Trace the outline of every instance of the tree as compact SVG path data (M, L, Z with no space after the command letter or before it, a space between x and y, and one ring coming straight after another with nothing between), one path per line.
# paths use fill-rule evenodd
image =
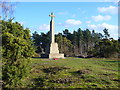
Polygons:
M103 29L104 35L100 34L102 33L96 33L95 30L92 30L92 33L89 29L83 30L80 28L79 27L77 31L74 30L72 34L68 29L66 29L62 32L64 33L59 33L55 35L56 37L56 43L57 41L59 46L60 52L65 53L65 55L71 56L70 55L74 56L89 57L93 56L104 57L108 57L112 56L113 57L117 57L118 49L117 47L120 47L119 45L117 45L116 41L113 41L115 40L110 38L110 33L109 35L108 29L105 28L104 31ZM48 33L44 34L46 33L41 33L41 35L38 35L38 39L37 38L35 42L37 43L37 40L38 42L39 46L41 42L41 46L45 51L46 46L49 42L50 41L49 32ZM113 52L113 53L111 52L108 50L112 50ZM120 41L119 38L117 42ZM111 55L110 55L111 53L113 54Z
M99 43L95 45L95 49L93 51L95 56L108 58L115 57L116 58L117 57L118 58L119 49L118 45L118 41L113 39L110 40L106 39L101 39L103 40L99 41Z
M32 40L33 40L36 52L37 53L41 53L42 52L41 41L41 36L35 31L32 36Z
M70 40L69 40L65 37L61 36L63 35L58 34L56 37L56 41L58 44L59 49L60 53L64 53L67 57L68 56L72 55L71 51L73 50L73 46Z
M108 29L105 28L103 31L104 32L104 36L107 40L110 36L110 34L108 33Z
M9 1L11 0L7 1L9 0L1 0L0 3L0 8L2 9L1 12L2 10L2 15L0 15L1 18L2 16L2 19L6 20L14 18L13 17L13 15L15 7L17 3L13 2L15 3L11 2Z
M70 40L71 42L73 39L73 34L70 33L68 29L65 29L63 32L63 36Z
M32 36L32 39L36 48L36 53L42 54L45 50L45 48L47 47L47 43L48 45L50 41L50 32L45 33L47 34L43 33L39 34L36 32L34 32Z
M79 47L78 51L80 54L81 56L83 52L82 46L83 48L83 33L80 27L77 32L77 37L78 49Z
M118 43L119 53L118 57L120 58L120 36L118 39Z
M23 79L27 76L30 70L30 65L29 67L30 61L30 56L31 58L34 54L34 50L32 42L30 38L31 38L30 31L28 28L24 29L22 25L21 27L21 24L17 22L13 23L12 21L6 21L2 20L1 23L2 21L2 49L3 63L2 70L3 70L2 74L2 78L4 82L4 87L8 87L8 86L10 87L20 85L22 80Z
M118 41L120 44L120 38L119 36Z

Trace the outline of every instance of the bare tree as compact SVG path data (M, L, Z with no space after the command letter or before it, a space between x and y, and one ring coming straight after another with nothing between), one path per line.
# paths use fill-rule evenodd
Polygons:
M14 10L16 6L17 3L13 2L12 2L9 0L3 0L1 1L0 2L0 8L1 12L0 13L0 17L5 20L12 19L13 17Z

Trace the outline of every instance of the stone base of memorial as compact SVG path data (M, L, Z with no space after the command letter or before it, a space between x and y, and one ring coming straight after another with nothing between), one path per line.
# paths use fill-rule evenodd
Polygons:
M51 58L49 59L54 58L64 58L64 54L59 53L58 46L58 44L56 43L52 43L48 45L45 52L46 52L46 57Z

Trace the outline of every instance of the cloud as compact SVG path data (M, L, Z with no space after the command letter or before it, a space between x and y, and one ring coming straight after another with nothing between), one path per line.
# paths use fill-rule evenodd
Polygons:
M105 16L100 15L96 16L92 16L92 19L96 22L101 21L103 21L106 20L104 21L109 20L111 19L111 16L107 15Z
M103 24L99 24L95 25L96 24L87 25L88 28L92 30L94 29L95 30L98 32L101 32L102 33L104 28L107 28L108 30L108 31L112 37L119 37L118 36L118 26L117 25L113 25L105 23L101 23ZM116 35L117 36L115 36L115 35Z
M22 22L18 22L22 25L26 24L23 22Z
M78 10L81 10L81 8L78 8Z
M76 14L73 14L72 16L73 18L76 17Z
M44 24L43 24L38 28L41 30L49 30L50 29L50 25Z
M95 25L95 24L88 25L89 29L102 30L105 28L109 29L110 30L118 30L118 26L117 25L113 25L105 23L101 23L103 24L99 24Z
M57 14L62 15L67 15L69 13L67 12L60 12Z
M118 12L118 7L114 6L110 6L108 7L99 7L97 8L100 13L104 13L117 14Z
M26 22L24 21L20 21L18 22L22 25L26 24ZM14 19L13 22L15 22Z
M78 11L79 9L80 14L85 14L86 12L86 11L80 8L77 8Z
M58 25L66 27L72 27L77 26L82 24L83 23L79 20L71 19L66 20L64 23L58 23Z
M113 1L114 5L118 5L118 4L120 0L115 0Z
M85 11L80 12L83 14L84 14L87 12Z
M92 22L90 21L86 21L87 24L90 24Z
M58 23L58 25L64 25L62 23Z
M71 19L69 19L65 21L66 24L71 25L75 25L76 26L81 24L82 22L79 20Z

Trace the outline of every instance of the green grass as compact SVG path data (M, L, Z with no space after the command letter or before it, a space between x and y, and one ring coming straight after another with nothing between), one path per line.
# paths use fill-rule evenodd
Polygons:
M32 69L31 72L27 78L23 81L23 85L22 87L40 88L118 88L119 86L120 79L118 79L118 66L119 60L109 59L89 58L91 59L72 58L61 59L57 60L53 60L36 58L32 58L32 62L31 65Z

